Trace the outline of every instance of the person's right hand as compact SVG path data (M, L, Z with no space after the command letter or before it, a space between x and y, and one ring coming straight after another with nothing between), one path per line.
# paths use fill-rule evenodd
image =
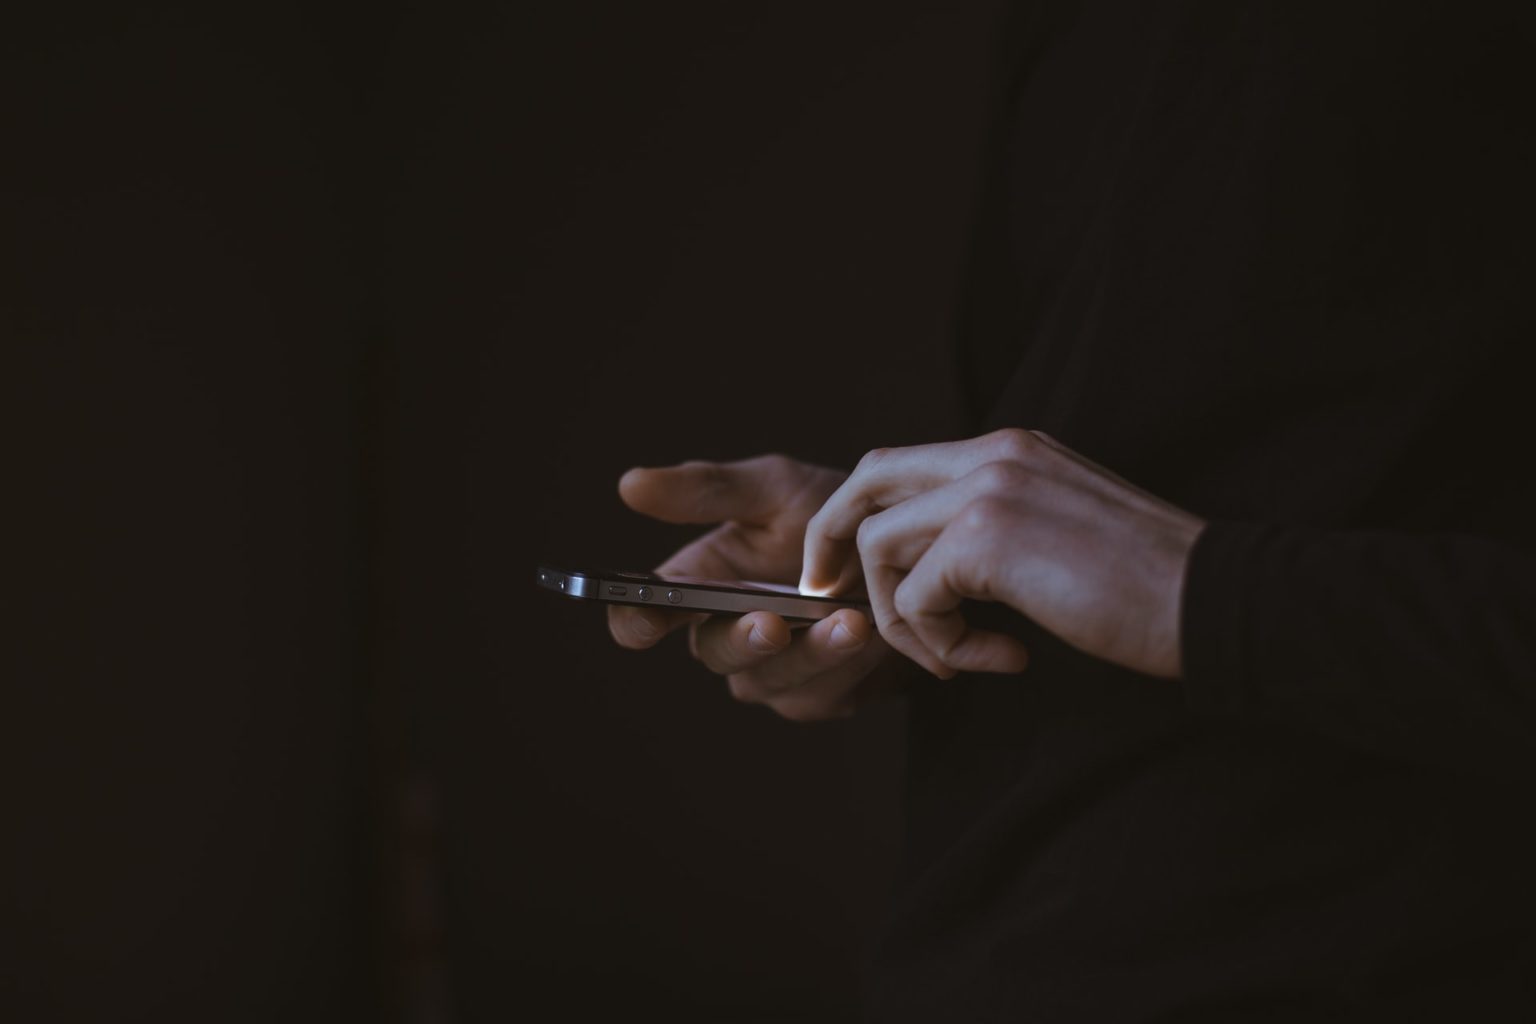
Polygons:
M619 480L620 497L634 510L669 523L716 524L715 528L682 548L655 569L656 573L795 584L801 572L806 525L828 496L838 488L847 474L775 454L731 463L690 462L664 468L630 470ZM691 652L712 671L727 677L730 692L739 700L767 705L786 718L805 721L851 715L871 673L890 651L869 620L856 609L843 609L810 627L793 631L781 616L760 610L737 618L627 606L609 606L609 628L619 644L632 649L649 648L675 629L689 626Z

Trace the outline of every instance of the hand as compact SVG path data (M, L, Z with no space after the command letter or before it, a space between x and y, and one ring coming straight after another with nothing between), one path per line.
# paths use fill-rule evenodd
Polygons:
M671 523L721 524L672 555L654 571L721 579L741 579L793 584L800 569L806 523L847 474L773 455L731 463L690 462L667 468L630 470L619 481L620 496L634 510ZM806 720L851 714L856 700L870 689L867 678L889 652L867 618L855 609L844 609L808 628L792 632L783 618L770 612L755 612L736 618L626 606L609 607L609 628L619 644L631 648L650 648L672 630L689 626L691 652L711 670L727 677L730 692L741 701L766 704L789 719Z
M1204 521L1139 489L1039 432L1007 429L967 441L870 452L808 524L801 588L816 593L838 593L864 577L880 634L893 647L944 679L960 671L1019 672L1025 668L1028 654L1015 638L970 628L958 611L963 599L1003 602L1082 651L1132 669L1169 679L1181 676L1179 621L1185 566Z

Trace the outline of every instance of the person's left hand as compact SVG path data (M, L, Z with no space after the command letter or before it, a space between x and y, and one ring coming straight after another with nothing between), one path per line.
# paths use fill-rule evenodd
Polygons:
M1018 672L1026 666L1027 653L1014 637L970 628L958 611L963 599L1003 602L1088 654L1152 675L1177 679L1181 673L1179 622L1185 566L1204 521L1143 491L1039 432L1008 428L968 441L872 451L812 519L807 528L801 589L814 593L842 593L864 578L880 634L892 646L941 678L963 671Z

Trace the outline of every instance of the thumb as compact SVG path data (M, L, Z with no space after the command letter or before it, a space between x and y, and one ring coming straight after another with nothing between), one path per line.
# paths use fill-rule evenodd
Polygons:
M789 470L794 464L784 456L762 456L754 459L725 463L693 461L669 467L629 469L618 482L621 499L633 510L666 522L684 524L711 524L731 520L765 526L783 507L786 496L793 488Z

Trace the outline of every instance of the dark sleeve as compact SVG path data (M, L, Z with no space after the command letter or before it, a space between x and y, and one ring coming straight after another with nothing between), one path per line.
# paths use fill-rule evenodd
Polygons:
M1382 753L1477 774L1536 776L1536 556L1522 549L1471 536L1323 530L1214 521L1198 539L1187 568L1182 627L1186 698L1195 712L1292 726Z

